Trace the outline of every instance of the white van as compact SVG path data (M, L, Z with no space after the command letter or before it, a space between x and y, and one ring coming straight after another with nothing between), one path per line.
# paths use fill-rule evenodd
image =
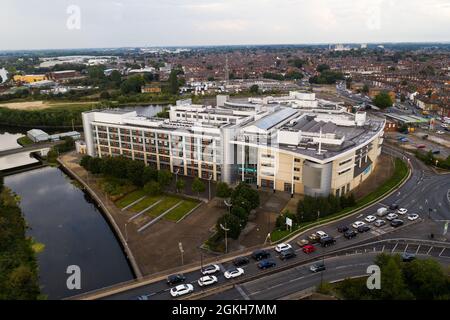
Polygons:
M386 215L388 212L387 208L383 207L381 209L380 207L377 211L377 216L381 217Z

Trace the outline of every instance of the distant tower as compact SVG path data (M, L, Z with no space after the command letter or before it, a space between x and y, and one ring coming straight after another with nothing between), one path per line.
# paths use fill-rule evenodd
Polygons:
M225 80L227 84L229 80L229 68L228 59L228 55L226 55L225 68Z

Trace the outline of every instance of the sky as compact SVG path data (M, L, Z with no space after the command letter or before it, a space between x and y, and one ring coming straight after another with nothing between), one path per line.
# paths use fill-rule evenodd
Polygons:
M0 50L125 47L272 44L347 43L415 42L450 42L450 0L241 0L0 0Z

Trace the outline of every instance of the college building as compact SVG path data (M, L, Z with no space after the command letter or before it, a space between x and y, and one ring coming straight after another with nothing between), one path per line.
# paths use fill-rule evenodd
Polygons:
M115 110L95 110L83 113L83 123L87 153L92 156L123 156L142 161L160 170L165 169L177 174L221 181L231 184L243 181L266 189L317 196L332 194L340 196L351 191L367 178L375 169L383 141L385 119L369 118L365 112L350 113L341 105L327 101L316 99L313 93L291 92L288 96L278 97L251 98L244 100L230 100L228 96L217 95L217 106L193 105L189 99L179 101L169 109L169 119L139 116L135 111Z

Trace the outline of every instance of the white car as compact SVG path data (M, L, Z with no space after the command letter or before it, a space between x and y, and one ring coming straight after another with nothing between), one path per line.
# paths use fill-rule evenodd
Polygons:
M374 224L376 227L380 227L386 224L387 223L383 220L379 219L380 220L376 220Z
M387 215L386 219L390 221L391 221L397 218L398 216L398 215L394 213L391 213Z
M370 215L366 217L365 220L365 221L369 223L373 222L378 218L374 217L376 216Z
M208 286L218 282L218 280L216 276L206 275L208 276L201 277L198 281L198 285L202 287L204 286Z
M327 237L328 236L327 233L326 233L322 231L317 231L316 234L319 235L320 238Z
M170 289L170 293L172 297L176 297L188 294L194 291L194 288L192 284L182 284Z
M244 274L244 270L241 268L235 268L227 270L224 274L225 278L229 279L238 277Z
M413 221L419 218L419 215L417 214L409 214L407 218L409 219L407 220Z
M279 253L283 251L291 249L293 247L289 244L282 243L280 244L275 247L275 251Z
M361 221L357 221L353 223L352 226L352 227L357 229L359 227L365 225L365 223Z
M399 210L398 208L398 213L402 215L406 213L407 213L408 210L405 208L400 208Z
M213 274L219 271L220 269L220 267L216 264L211 264L213 265L209 265L203 268L201 271L203 275L208 275Z
M445 134L445 132L440 130L436 131L436 133L441 135L444 134Z

